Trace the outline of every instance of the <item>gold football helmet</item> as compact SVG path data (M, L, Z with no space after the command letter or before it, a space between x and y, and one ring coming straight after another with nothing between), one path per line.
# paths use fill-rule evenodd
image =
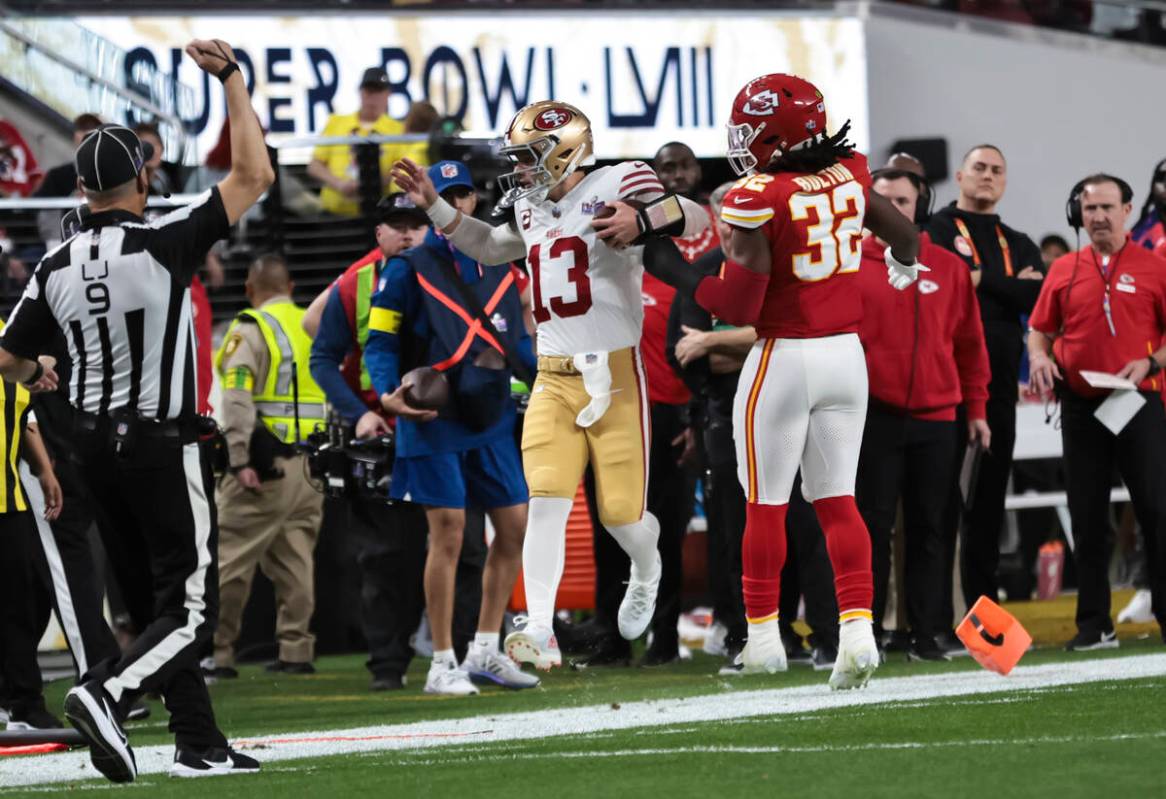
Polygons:
M517 111L507 130L501 152L515 164L514 170L498 178L503 195L498 204L502 208L510 207L519 199L534 197L536 202L541 201L551 189L571 174L580 166L594 163L592 134L589 118L579 110L569 104L553 101L538 101Z

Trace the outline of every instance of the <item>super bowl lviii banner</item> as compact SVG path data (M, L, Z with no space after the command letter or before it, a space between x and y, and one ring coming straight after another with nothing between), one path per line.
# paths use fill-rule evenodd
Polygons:
M181 53L190 38L223 38L236 47L255 98L256 110L273 137L309 135L322 129L329 113L355 111L361 74L370 66L384 66L390 79L390 114L402 118L413 100L428 99L443 114L460 118L469 136L499 136L516 109L531 101L552 98L578 105L592 119L597 155L602 158L645 156L669 140L685 141L701 156L724 155L724 126L734 94L749 79L768 72L792 72L810 79L823 91L834 114L832 129L852 118L854 138L861 148L868 143L865 52L861 20L843 17L705 13L602 13L380 15L140 17L81 17L76 21L127 51L124 71L171 72L194 89L195 102L186 121L204 154L217 138L225 111L221 89Z

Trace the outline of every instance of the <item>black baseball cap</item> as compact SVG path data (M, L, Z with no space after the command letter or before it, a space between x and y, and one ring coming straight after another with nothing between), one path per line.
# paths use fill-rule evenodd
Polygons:
M77 172L84 188L90 191L102 192L110 190L135 179L153 155L153 146L148 143L143 143L131 129L118 125L105 125L89 133L77 148L74 159Z
M386 90L389 86L389 79L386 70L382 67L370 67L364 71L360 85L361 89Z
M430 224L427 214L421 209L416 206L405 192L393 192L379 201L376 207L377 218L379 222L390 225L396 222L405 222L417 227Z

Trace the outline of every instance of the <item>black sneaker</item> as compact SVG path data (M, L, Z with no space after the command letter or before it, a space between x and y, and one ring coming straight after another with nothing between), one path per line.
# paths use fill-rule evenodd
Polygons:
M929 636L917 636L913 639L911 647L908 651L908 660L920 662L945 662L950 660L949 656L945 654L933 637Z
M132 704L126 714L126 721L141 721L149 718L151 714L151 710L148 704L143 700L138 699Z
M372 691L376 692L383 691L400 690L404 688L407 682L406 677L395 672L388 672L380 675L374 675L370 687Z
M1089 651L1109 649L1115 649L1120 646L1115 631L1103 632L1096 632L1089 633L1079 632L1065 647L1066 651Z
M820 646L815 648L811 654L811 665L815 671L824 671L833 669L837 655L836 649L832 647Z
M237 774L256 773L260 771L260 763L253 758L230 748L212 748L200 750L179 745L176 749L173 763L169 772L170 777L188 778Z
M571 661L571 667L576 670L599 666L629 666L631 662L631 648L625 641L625 646L604 646L588 655Z
M311 662L290 662L278 660L265 666L265 671L269 673L277 673L293 675L308 675L315 674L316 670Z
M42 705L30 707L13 707L8 714L7 731L23 731L57 729L64 728L65 725Z
M67 693L64 704L65 716L73 726L88 743L92 765L112 782L125 783L132 782L137 774L135 757L114 711L114 704L99 683L91 681L75 687Z
M789 666L813 666L813 653L800 644L796 646L787 648L786 652L787 656L787 662Z
M674 646L670 648L666 648L662 646L658 648L653 646L648 648L638 662L637 666L644 667L657 667L667 665L679 661L680 656L678 647Z
M948 657L965 657L970 656L970 652L966 648L963 643L953 631L947 631L937 636L936 640L939 647Z

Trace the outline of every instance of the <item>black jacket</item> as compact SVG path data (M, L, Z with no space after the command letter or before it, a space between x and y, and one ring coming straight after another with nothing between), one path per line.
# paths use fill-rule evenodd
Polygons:
M675 346L683 336L682 325L705 331L714 329L712 315L700 306L685 291L678 291L671 306L666 337L666 358L693 394L691 423L702 430L704 449L711 465L716 466L735 463L735 451L732 435L732 413L739 373L712 374L707 355L681 367L675 356ZM690 266L705 275L716 274L725 258L719 247L709 251Z
M956 225L957 217L964 221L980 259L981 279L977 291L992 375L989 390L990 398L1015 402L1023 344L1023 331L1021 316L1031 313L1044 282L1007 276L997 228L1002 232L1008 245L1014 276L1030 266L1041 272L1045 271L1039 248L1028 236L1005 225L997 214L981 214L960 210L953 203L935 212L926 227L933 242L962 258L971 270L975 264L974 258L955 244L960 233Z

